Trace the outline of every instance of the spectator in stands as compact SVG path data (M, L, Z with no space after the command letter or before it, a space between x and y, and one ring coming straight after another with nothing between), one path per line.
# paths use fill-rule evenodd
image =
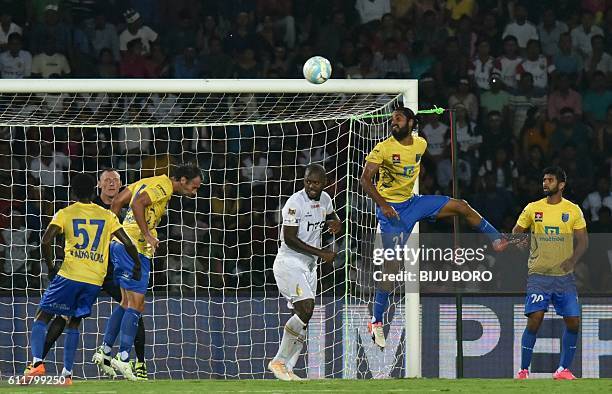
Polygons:
M10 78L15 79L28 78L31 76L32 68L32 55L27 51L22 49L22 36L18 33L12 33L8 39L8 49L0 54L0 72L2 78Z
M488 41L490 45L491 49L491 55L495 58L501 55L503 47L502 32L500 28L495 14L488 12L483 17L482 25L480 31L480 39Z
M494 227L501 227L506 216L514 213L514 203L511 195L509 191L503 188L497 186L498 182L497 177L495 172L488 172L482 177L478 187L482 191L478 193L470 200L470 204L487 218Z
M449 37L442 51L438 53L438 56L435 73L437 82L445 87L457 85L459 83L459 79L467 77L467 73L469 61L469 57L460 52L457 39L456 37ZM446 59L453 59L453 61L449 61Z
M465 108L470 121L475 122L477 121L479 112L479 106L478 99L475 94L470 91L470 81L466 78L461 78L458 85L457 90L449 97L448 102L449 107L454 108L458 105L461 104L463 108Z
M495 173L496 187L504 189L510 192L517 190L518 184L519 173L515 163L510 157L507 147L500 146L496 148L493 154L486 157L478 172L478 176L482 177L489 173Z
M71 48L72 42L70 30L65 24L60 21L58 13L59 8L57 4L48 4L45 8L43 23L38 23L33 26L30 38L30 49L32 53L38 53L44 50L49 40L53 40L53 45L56 50L63 54L67 54Z
M492 71L494 67L494 60L490 53L490 43L486 40L480 40L477 46L478 49L476 57L471 61L468 73L474 85L479 88L481 92L489 90L490 88L489 82Z
M4 245L0 245L0 250L4 252L5 261L4 272L11 276L12 289L25 289L27 284L26 275L30 269L28 264L29 254L37 248L37 245L30 244L29 239L32 230L26 227L24 217L22 213L13 209L10 213L10 228L2 229L2 236L4 240Z
M604 156L604 160L608 161L608 167L612 162L612 157L610 157L609 153L612 152L612 104L610 104L607 109L606 114L606 121L601 123L600 127L597 129L597 133L595 141L594 151L598 152L599 154Z
M333 72L337 72L342 78L346 78L346 74L349 69L357 65L359 60L357 52L355 50L355 46L352 40L348 39L343 42L337 55L336 70ZM381 71L377 67L376 63L373 64L379 73ZM380 74L383 76L385 74Z
M407 78L410 72L410 66L408 60L405 55L398 50L397 41L394 39L390 39L385 42L384 49L382 53L379 52L375 54L374 61L374 67L383 78Z
M365 47L359 51L359 64L355 66L351 67L347 70L347 77L353 79L373 79L380 78L380 74L378 72L374 67L372 51L369 48Z
M574 47L580 56L585 60L591 56L592 51L591 38L597 35L603 35L603 31L598 26L594 25L594 16L590 10L583 10L581 18L581 24L573 29L571 32L571 38Z
M590 89L583 95L583 108L586 118L590 125L595 127L606 119L606 114L608 107L612 101L612 91L607 83L605 74L600 71L595 71L590 82Z
M571 144L576 148L580 155L588 155L588 151L590 148L589 131L583 123L578 120L573 109L568 107L566 107L561 109L557 128L551 137L551 146L553 153L561 151L567 144Z
M555 124L547 120L542 109L534 105L527 110L525 121L520 133L519 143L520 147L520 156L522 160L530 160L532 154L532 150L534 146L538 148L543 158L548 158L550 151L550 139L556 128Z
M267 70L265 72L268 78L272 77L269 75L275 75L276 78L287 78L288 66L287 49L283 46L276 46L274 49L274 53L273 57L270 62L267 66Z
M522 164L519 168L519 189L520 193L524 192L530 187L525 184L530 180L534 180L539 187L536 195L541 195L542 172L546 166L548 161L539 145L533 145L528 148L528 154L519 156ZM530 202L535 200L533 198ZM521 206L525 206L522 203Z
M57 51L56 44L56 40L52 37L48 37L45 41L44 52L37 54L32 61L32 76L35 77L49 78L53 74L59 75L59 77L65 77L71 73L71 68L65 56Z
M503 55L496 59L493 72L499 75L506 88L511 91L517 87L517 67L523 60L518 53L518 46L516 37L509 35L504 37Z
M344 12L340 9L334 10L330 19L319 29L317 29L317 45L320 51L321 55L329 59L333 59L339 51L342 43L350 37L350 32L346 24L346 20Z
M486 116L488 112L493 111L499 112L504 120L508 120L508 112L511 95L505 90L499 74L495 73L492 73L489 79L489 84L490 90L484 91L480 97L480 110L481 116Z
M435 106L443 107L442 106L446 105L446 98L442 97L441 90L438 85L435 79L429 74L424 74L418 82L419 84L419 108L433 108L435 104Z
M589 80L595 71L600 71L604 73L609 81L612 81L612 56L608 53L605 52L605 46L604 37L600 35L596 35L591 38L592 48L592 54L585 60L585 70Z
M191 14L188 9L182 9L179 13L179 17L178 24L169 29L165 37L163 48L170 56L174 56L183 54L186 48L196 48L198 36L198 28L194 22L194 15Z
M132 9L125 10L124 16L127 23L127 27L119 36L119 48L122 53L130 52L127 44L138 38L141 44L140 45L141 55L145 56L149 54L151 49L151 45L158 40L159 37L157 33L148 26L144 25L139 13Z
M425 45L429 46L434 54L437 54L444 44L448 36L448 30L437 21L436 14L433 10L428 10L423 13L422 19L415 19L417 20L415 35L415 41L422 41Z
M578 87L580 83L583 67L583 61L581 56L573 49L571 37L569 33L564 33L560 35L559 44L559 53L553 56L553 61L556 71L560 73L564 73L569 75Z
M103 9L99 9L95 15L95 20L93 28L87 30L94 53L101 55L101 51L106 48L111 51L111 54L115 62L120 62L119 39L116 28L113 24L107 22L105 12Z
M424 74L431 72L433 67L435 63L435 57L431 53L429 46L422 41L416 41L412 43L412 50L409 62L410 67L411 71L411 78L418 79Z
M205 77L216 78L231 78L233 71L233 61L230 56L223 52L221 41L219 38L214 38L210 40L210 52L205 57L203 63Z
M48 141L41 141L40 146L40 152L38 156L33 158L29 164L28 169L31 176L38 181L40 185L44 189L43 193L46 199L53 201L66 201L68 197L67 188L67 172L70 166L70 160L65 154L60 151L55 149L54 142Z
M450 141L449 138L449 127L440 121L440 115L433 113L423 116L424 123L421 127L421 134L425 137L428 146L427 153L436 163L443 159L445 151Z
M536 27L526 19L528 14L525 6L521 2L516 2L514 5L514 21L506 25L504 32L502 36L504 39L509 36L512 36L516 38L518 47L525 50L529 40L537 40L539 39Z
M598 221L599 217L598 213L602 206L612 209L612 192L610 189L610 179L606 176L602 176L597 179L596 189L588 194L582 203L582 208L590 214L590 220L594 222Z
M549 80L549 75L555 71L555 66L549 59L541 54L539 41L535 40L529 40L527 45L526 56L521 63L517 66L517 74L520 75L526 72L531 74L533 78L533 85L535 89L539 89L541 94L546 94L548 90Z
M115 78L119 75L118 70L117 64L115 61L112 50L108 48L103 48L100 53L99 61L97 67L98 71L97 73L98 77L103 78Z
M150 78L170 78L171 65L167 56L164 50L159 42L156 42L151 45L151 49L150 54L147 60L148 73Z
M581 95L570 87L571 83L569 75L563 73L558 75L557 83L557 87L550 95L548 101L548 118L552 120L558 119L560 115L560 110L563 108L568 107L573 109L575 114L580 117L582 116L582 99Z
M459 20L459 24L456 30L455 35L457 38L460 51L468 56L469 60L470 59L474 58L476 50L476 46L478 39L477 35L472 27L472 20L469 16L464 16Z
M532 107L538 107L544 114L546 109L547 99L546 95L534 88L532 75L525 71L520 77L517 91L511 96L509 105L510 117L514 136L518 137L526 119L528 110Z
M612 208L607 206L603 206L597 212L598 216L598 220L593 222L589 227L589 233L612 233ZM607 252L603 260L603 261L608 262L609 257ZM609 283L610 282L606 282L606 288ZM606 244L606 249L610 248Z
M470 119L468 108L463 103L458 102L451 108L455 109L455 129L459 154L463 159L470 163L471 167L475 169L480 157L479 148L483 141L483 136L480 134L475 122Z
M229 34L226 38L224 45L227 53L235 57L239 56L246 48L255 48L257 45L257 38L253 32L250 24L249 17L247 12L241 12L236 16L234 29Z
M503 121L502 114L498 111L490 111L486 116L486 121L478 125L478 134L483 136L483 143L481 149L480 149L484 157L493 157L498 148L503 148L507 150L511 157L515 157L516 149L516 143L511 132L507 126Z
M554 8L545 8L542 18L542 22L538 26L538 32L543 54L550 57L555 56L559 51L559 41L562 34L568 32L568 26L563 22L556 19L555 11Z
M236 63L233 71L234 73L234 78L247 79L258 78L262 78L262 68L255 58L255 53L253 49L249 48L245 48L241 53Z
M173 68L173 77L179 79L183 79L202 78L202 69L199 58L198 59L197 54L195 48L191 47L186 47L181 55L176 56Z
M12 33L17 33L22 36L22 28L16 24L12 21L12 17L7 9L2 9L0 12L0 50L6 50L9 38Z
M373 21L380 21L384 15L391 12L391 0L356 0L355 7L358 13L360 18L361 24L366 24Z
M121 77L134 78L150 78L150 68L146 58L144 57L142 47L142 42L140 38L136 38L127 43L127 51L123 54L119 69Z
M450 156L450 146L447 146L444 153L444 158L436 164L436 177L439 185L442 189L442 194L448 195L451 194L451 181L453 178L452 166ZM472 172L470 163L469 163L460 156L457 158L457 170L456 174L461 188L470 188L472 181Z

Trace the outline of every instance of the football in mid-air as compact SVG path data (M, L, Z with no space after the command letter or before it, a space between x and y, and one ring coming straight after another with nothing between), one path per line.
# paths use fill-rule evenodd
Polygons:
M332 69L330 62L326 58L319 56L314 56L306 61L303 67L303 74L306 80L314 84L320 84L326 81L331 77Z

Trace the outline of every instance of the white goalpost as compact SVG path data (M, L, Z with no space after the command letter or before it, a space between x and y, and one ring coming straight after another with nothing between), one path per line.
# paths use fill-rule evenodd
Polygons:
M204 172L204 186L195 199L174 197L159 228L162 245L153 262L145 313L146 356L150 378L233 378L248 379L273 377L264 367L274 355L289 312L273 281L272 264L278 246L279 212L289 195L302 188L303 170L308 163L321 162L328 172L328 191L345 226L345 234L336 238L326 235L323 244L338 251L338 258L332 266L319 266L318 294L304 352L294 371L309 378L421 377L421 341L419 288L408 284L392 297L387 327L388 335L386 351L376 350L365 332L374 289L371 241L376 233L375 206L358 185L366 154L390 133L388 114L399 104L418 112L418 85L416 80L330 80L318 86L303 80L241 80L41 79L37 80L3 80L0 86L0 348L0 376L21 375L29 356L29 336L35 309L47 283L38 250L41 234L55 211L69 203L68 183L73 173L84 172L97 176L101 169L117 168L125 185L141 178L166 173L173 164L184 161L197 162ZM81 378L97 378L100 374L90 359L101 338L114 301L102 291L91 316L83 321L74 375ZM61 369L62 337L46 359Z

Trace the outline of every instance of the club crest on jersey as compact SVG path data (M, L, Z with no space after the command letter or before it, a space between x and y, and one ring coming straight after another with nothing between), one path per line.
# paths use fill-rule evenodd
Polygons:
M535 214L534 218L535 222L542 222L543 220L543 212L535 212Z
M296 209L290 208L288 208L288 215L294 215L292 216L296 215Z
M398 154L392 154L392 160L393 164L400 164L401 162L400 155Z
M562 222L568 222L569 218L569 213L562 213L561 218Z

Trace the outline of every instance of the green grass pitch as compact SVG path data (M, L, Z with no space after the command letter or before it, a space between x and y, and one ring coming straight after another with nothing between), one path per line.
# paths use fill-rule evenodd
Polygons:
M347 380L337 379L296 382L283 382L271 380L184 380L161 380L144 382L112 381L76 381L72 387L33 386L26 387L8 386L5 381L0 383L0 392L10 392L19 393L28 392L51 393L55 392L60 393L66 392L111 394L118 393L152 393L177 394L200 393L212 394L223 393L363 393L367 392L376 394L413 392L417 393L438 392L482 393L516 392L528 394L533 392L550 394L555 393L601 393L612 392L612 379L581 379L574 381L559 381L540 379L525 381L518 381L510 379L466 379L456 380L434 379L395 379L373 380Z

